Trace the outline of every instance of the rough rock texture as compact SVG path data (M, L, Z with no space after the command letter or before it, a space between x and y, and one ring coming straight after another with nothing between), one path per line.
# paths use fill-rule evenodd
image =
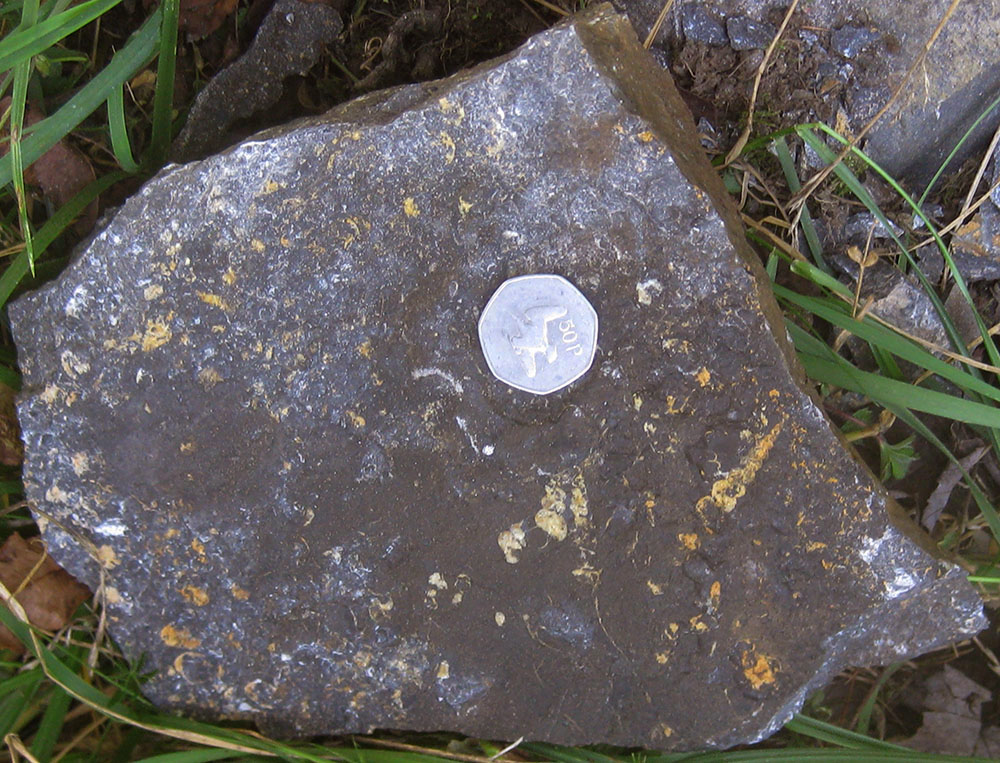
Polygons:
M159 705L213 717L253 719L272 732L294 734L391 728L450 729L482 737L703 749L756 740L780 727L813 689L846 664L895 660L974 633L984 625L979 600L958 569L932 558L889 522L886 497L843 447L797 379L779 313L720 181L703 156L689 113L623 18L604 6L538 36L514 54L444 81L372 94L319 117L264 134L205 161L166 169L128 203L57 281L10 307L26 380L20 408L27 446L26 486L47 522L44 534L57 561L93 585L104 577L111 631L127 654L158 672L144 688ZM515 390L490 375L477 342L477 319L488 298L506 278L529 273L560 273L580 289L601 318L595 367L571 386L543 398Z
M1000 186L994 187L1000 180L1000 145L995 150L983 182L976 193L984 193L987 181L992 189L989 197L967 223L959 228L954 235L953 259L961 274L968 281L1000 279ZM940 260L940 255L935 249L931 252Z
M891 173L922 189L958 140L1000 90L1000 48L991 42L1000 37L1000 0L962 2L897 105L869 135L866 150ZM888 99L950 5L951 0L884 0L819 0L800 4L798 22L793 23L788 36L793 46L824 46L838 63L846 60L851 66L842 76L848 81L843 103L854 130L860 129ZM714 30L716 24L735 16L761 23L780 20L789 0L704 0L696 4L676 4L657 41L668 46L695 32L695 39L719 45L718 33L699 38L699 30ZM662 0L615 0L616 5L627 12L642 36L651 28L663 5ZM983 149L1000 121L1000 108L996 108L976 129L951 167L956 170L966 158ZM745 46L741 37L729 42L739 50Z

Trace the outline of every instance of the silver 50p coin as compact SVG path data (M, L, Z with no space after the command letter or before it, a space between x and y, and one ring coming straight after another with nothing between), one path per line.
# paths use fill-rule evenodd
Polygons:
M490 371L503 382L520 390L541 395L552 393L579 379L591 367L596 349L598 330L598 316L586 297L564 277L548 274L535 274L513 278L504 282L489 300L480 317L478 327L481 346Z

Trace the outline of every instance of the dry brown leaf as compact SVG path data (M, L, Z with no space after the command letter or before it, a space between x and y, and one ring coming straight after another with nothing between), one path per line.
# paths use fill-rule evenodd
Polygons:
M0 382L0 464L13 467L21 465L23 459L23 448L14 403L15 391L6 385Z
M187 33L190 39L200 39L210 34L219 28L230 14L236 10L239 0L180 0L178 23L179 31ZM144 0L143 4L146 9L159 3L151 0Z
M89 158L62 139L23 171L25 182L40 189L45 199L58 209L97 178ZM94 199L73 226L78 235L83 236L91 230L97 220L98 202ZM25 111L23 123L25 128L42 120L44 115L36 108L29 106ZM11 104L10 96L0 100L0 112L5 111ZM8 148L5 143L0 149L0 156L6 154Z
M914 736L901 743L912 750L934 753L965 756L976 755L994 755L998 753L996 727L989 727L984 730L981 718L983 704L991 701L991 692L949 665L945 665L942 671L931 676L927 681L927 693L924 701L923 724Z
M949 462L939 476L938 485L928 498L926 505L922 513L921 523L929 531L933 531L954 490L963 478L962 470L968 471L979 462L990 449L988 445L982 445L962 458L958 459L958 463Z
M30 622L37 627L51 631L59 630L69 621L78 606L91 595L89 590L55 563L46 553L39 539L33 538L27 541L16 533L9 537L0 549L0 580L22 606ZM0 626L0 648L7 648L19 653L24 649L21 643L7 627Z

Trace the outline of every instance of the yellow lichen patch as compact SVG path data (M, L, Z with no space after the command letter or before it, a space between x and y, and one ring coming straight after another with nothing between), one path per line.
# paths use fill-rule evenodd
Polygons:
M665 652L660 652L655 654L655 659L658 664L663 665L667 663L669 659L669 653Z
M356 349L359 355L369 360L372 356L372 345L370 340L366 340L358 345Z
M222 276L223 282L230 286L234 284L237 280L237 275L233 268L229 267Z
M189 453L194 451L196 446L194 441L184 441L179 446L179 451L182 453Z
M215 294L199 291L198 290L197 295L202 302L209 305L228 312L231 308L221 297Z
M807 551L811 552L814 551L827 548L827 544L823 542L814 541L808 543L806 547Z
M48 405L52 405L57 401L60 394L62 394L62 390L56 386L48 384L39 395L40 399Z
M281 188L281 185L273 180L269 179L264 182L261 191L262 194L270 194L276 191Z
M192 585L187 585L178 590L186 600L200 607L205 606L209 601L209 596L205 590Z
M545 532L550 537L558 541L562 541L567 537L568 531L567 524L563 516L554 510L544 508L535 513L535 523L537 527Z
M81 476L89 470L89 456L84 452L76 452L71 457L71 461L74 472L77 476Z
M407 217L414 217L419 216L420 212L413 197L406 197L403 202L403 210Z
M674 732L670 726L666 724L661 724L660 729L661 732L666 739L672 736Z
M101 545L96 551L97 559L104 569L111 569L119 565L120 561L116 553L112 547L108 545Z
M650 143L655 139L655 135L650 131L644 131L639 133L637 137L641 142L646 143Z
M701 615L697 615L689 619L689 623L692 629L698 632L704 632L708 630L709 626L705 623L701 621Z
M677 400L674 395L668 395L665 400L667 407L667 414L676 415L684 412L689 398L686 398L678 407Z
M461 197L459 197L459 210L463 218L472 209L473 205L472 203L466 201Z
M494 618L496 625L501 627L505 624L506 618L505 613L498 611L495 614Z
M199 382L209 390L224 379L219 372L214 368L209 367L203 369L199 372L197 377Z
M570 510L574 518L574 525L579 528L589 526L589 510L587 498L586 487L582 471L581 470L574 478L570 494Z
M429 584L439 590L444 590L448 588L448 583L439 572L434 572L429 576L428 581Z
M663 587L657 584L651 580L647 580L647 586L651 592L655 596L661 596L664 592Z
M45 498L50 502L63 503L68 503L70 499L70 495L57 484L54 484L46 490Z
M445 132L442 130L439 134L440 143L446 148L445 160L448 165L454 161L456 150L456 145L453 139Z
M351 410L347 410L345 414L350 423L357 429L363 429L366 425L366 419L361 415Z
M200 558L203 562L206 556L205 553L205 548L204 544L200 540L196 538L191 541L191 547Z
M450 667L448 661L442 661L439 665L436 674L437 680L442 680L446 679L450 677Z
M463 592L459 591L454 594L452 598L452 605L456 606L460 605L462 601L464 596Z
M143 352L149 352L160 347L169 342L172 337L172 331L163 320L154 319L149 319L147 323L146 329L140 341L141 348Z
M377 599L373 600L369 607L369 615L373 621L378 621L387 618L394 607L394 602L390 596L384 601Z
M753 689L757 690L766 685L771 685L775 683L775 675L776 671L772 659L765 655L747 651L742 656L743 673Z
M230 591L234 598L240 601L247 601L250 597L250 592L238 585L234 584L230 587Z
M265 243L258 239L253 239L250 243L252 248L255 252L259 253L263 253L266 248Z
M769 454L782 429L785 419L774 425L769 432L760 438L738 467L729 472L713 484L710 496L706 496L699 500L697 508L702 514L709 500L726 513L733 511L739 499L745 495L747 489L753 482L757 473Z
M707 386L711 380L711 373L704 365L695 373L695 377L701 387Z
M122 597L120 592L116 587L110 586L106 586L104 589L104 598L106 603L113 604L117 604L122 602Z
M640 410L642 406L644 401L640 394L634 392L633 397L633 406L636 411Z
M506 561L511 564L518 563L518 558L517 553L525 547L526 536L522 527L522 523L518 522L510 526L510 528L501 532L498 536L497 541L498 545L504 554Z
M719 581L715 581L711 584L710 591L710 603L713 608L717 608L719 604L721 595L721 584Z
M160 297L164 292L163 287L157 284L153 284L146 287L143 292L143 298L147 301L151 301Z
M680 533L677 537L686 550L695 551L700 545L700 539L696 533Z
M167 646L176 647L182 647L188 649L194 649L201 645L201 640L192 637L189 631L185 628L177 628L173 625L168 624L161 629L160 634L160 638Z

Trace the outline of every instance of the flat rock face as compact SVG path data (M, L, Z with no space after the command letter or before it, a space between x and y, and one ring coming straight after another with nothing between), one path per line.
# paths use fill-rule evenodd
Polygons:
M1000 50L994 42L1000 35L1000 0L979 0L962 3L946 24L935 45L890 112L867 137L866 151L892 174L922 190L963 134L971 129L971 135L950 166L954 173L968 157L983 150L1000 121L1000 108L996 108L973 130L975 121L1000 90ZM952 0L881 0L817 0L800 3L797 19L786 34L786 43L804 55L829 55L830 63L820 69L821 80L802 84L814 91L836 93L851 130L858 132L888 100L950 6ZM771 39L748 34L748 24L773 24L772 35L789 5L789 0L702 0L675 4L657 39L668 46L687 38L713 45L729 45L738 50L767 47ZM642 36L651 29L664 4L661 0L615 0L615 4L627 12ZM746 67L748 94L756 64ZM720 37L716 26L725 21L727 33Z
M846 664L894 660L976 632L984 625L979 601L959 570L926 555L888 521L885 495L842 446L791 370L781 320L724 189L700 152L694 127L673 86L640 48L628 23L604 6L531 40L516 54L444 81L374 94L315 119L267 133L202 162L166 169L130 201L56 282L11 306L26 382L20 408L28 456L27 487L46 522L45 537L56 560L92 584L104 580L112 632L126 654L158 672L144 689L161 706L217 718L253 719L275 734L361 732L376 728L449 729L481 737L690 749L749 742L775 730L800 706L806 693ZM476 336L480 311L504 280L529 273L560 274L577 288L600 317L593 367L571 385L543 397L516 390L491 375Z

